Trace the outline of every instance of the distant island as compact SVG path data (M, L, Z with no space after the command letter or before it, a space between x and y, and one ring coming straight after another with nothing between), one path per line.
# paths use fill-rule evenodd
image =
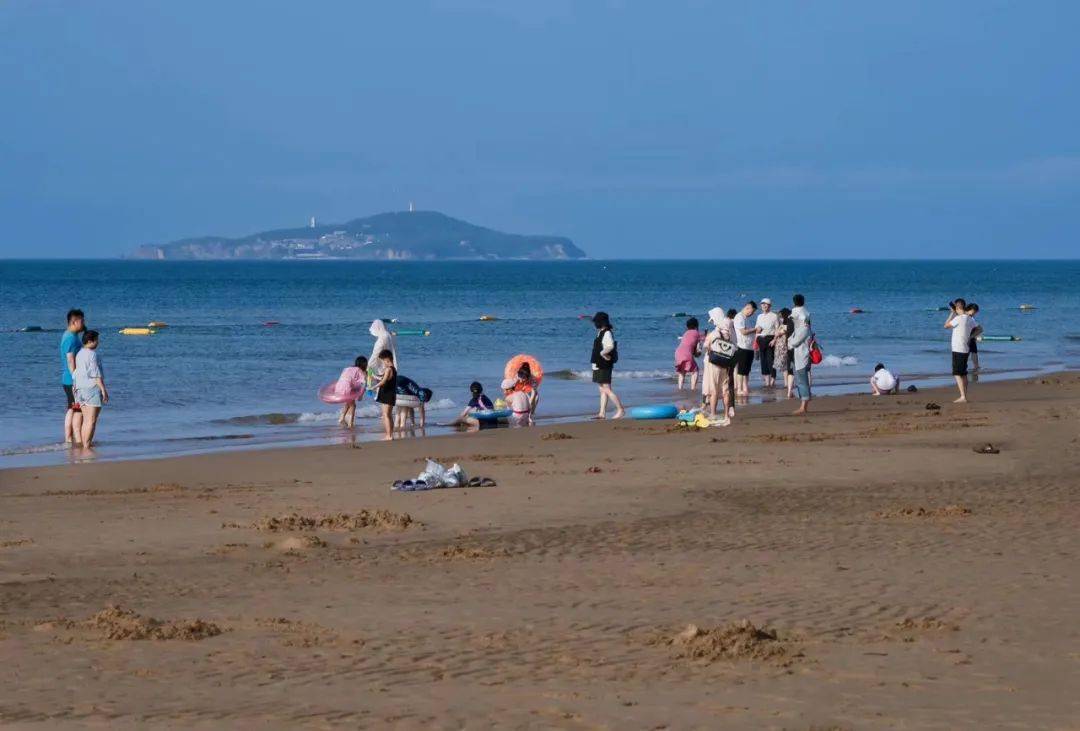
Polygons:
M237 238L210 236L183 239L163 244L141 245L134 254L135 258L177 260L252 259L256 260L313 259L410 260L492 260L515 259L540 260L581 259L587 255L569 239L557 236L509 234L482 227L433 211L386 212L341 224L317 225L314 218L308 227L267 231Z

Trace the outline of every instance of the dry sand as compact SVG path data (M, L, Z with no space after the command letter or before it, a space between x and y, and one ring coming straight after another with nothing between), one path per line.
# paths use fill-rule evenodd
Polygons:
M790 402L745 409L731 428L682 433L656 422L578 424L371 445L269 451L0 471L0 722L12 725L134 727L637 728L1080 728L1080 429L1080 376L1065 374L974 387L972 405L951 405L951 392L822 398L809 419L786 417ZM469 473L494 477L498 487L399 494L388 490L391 480L415 475L425 456L461 463ZM1001 454L974 453L989 441Z

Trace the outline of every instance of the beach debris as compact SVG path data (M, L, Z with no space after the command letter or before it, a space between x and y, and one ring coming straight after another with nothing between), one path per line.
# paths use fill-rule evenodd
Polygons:
M652 644L668 645L676 658L706 663L727 660L757 660L778 663L785 665L802 656L801 652L795 651L786 643L780 640L778 633L774 630L757 626L748 620L743 620L712 628L702 628L694 624L689 624L673 636L661 636L653 639Z
M142 616L136 612L115 604L111 604L84 621L75 621L63 619L42 623L34 628L39 631L64 630L90 632L108 640L173 640L196 641L222 634L223 629L215 623L200 619L188 619L168 621Z
M263 518L249 526L259 531L278 532L291 532L324 530L333 531L351 531L371 528L401 530L409 527L414 521L408 513L398 513L387 510L370 510L364 509L354 513L342 513L308 516L293 512L279 516ZM233 524L227 524L222 527L240 527Z
M570 440L574 438L573 436L564 432L552 432L544 434L541 439L545 441Z
M926 404L926 410L931 411L937 411L941 410L941 406L935 402L930 402Z
M999 454L1000 450L992 445L991 443L987 443L984 445L979 447L975 447L974 450L976 453L983 454Z

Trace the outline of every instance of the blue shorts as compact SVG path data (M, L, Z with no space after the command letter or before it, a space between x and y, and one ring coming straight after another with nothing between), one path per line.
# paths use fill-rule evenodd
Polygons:
M811 400L811 393L809 379L809 368L794 370L794 384L801 400L806 401Z
M80 406L103 407L103 402L101 390L96 385L85 389L76 389L76 395Z

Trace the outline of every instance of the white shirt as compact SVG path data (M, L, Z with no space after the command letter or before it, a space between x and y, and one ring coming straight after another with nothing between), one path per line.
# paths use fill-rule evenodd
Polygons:
M969 342L975 323L971 316L964 314L959 314L954 317L951 322L952 331L951 338L951 351L957 353L969 353Z
M760 313L756 319L756 326L762 328L761 336L773 336L775 333L779 318L775 312Z
M75 357L76 366L73 375L74 386L76 390L87 390L96 386L96 379L103 378L98 355L96 349L87 348L83 347Z
M875 372L872 377L874 384L881 390L887 392L892 390L896 385L896 380L894 375L887 369L883 368Z
M734 317L734 323L737 347L749 350L753 348L753 342L754 336L750 334L745 334L741 331L749 327L746 315L741 311Z

